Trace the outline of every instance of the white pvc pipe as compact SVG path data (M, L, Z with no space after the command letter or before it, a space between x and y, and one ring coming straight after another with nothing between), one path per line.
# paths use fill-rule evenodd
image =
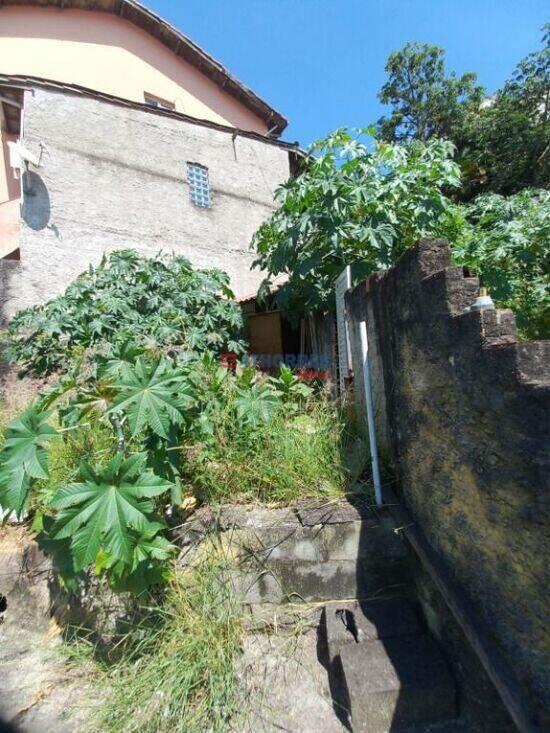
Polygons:
M372 471L375 494L375 498L377 506L382 506L383 502L382 497L381 483L378 456L375 426L370 365L368 354L368 341L366 325L366 321L361 321L359 325L360 331L360 339L363 364L363 371L365 391L370 450L371 456Z

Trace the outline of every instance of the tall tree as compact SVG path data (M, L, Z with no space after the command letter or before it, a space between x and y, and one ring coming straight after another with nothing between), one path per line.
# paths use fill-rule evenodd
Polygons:
M541 49L530 54L519 63L511 78L481 110L467 112L460 127L456 128L451 138L458 148L459 160L465 176L464 197L469 198L479 192L488 191L504 194L511 194L528 187L550 188L550 24L546 24L543 30L543 44Z
M466 110L470 108L478 109L484 93L482 87L477 84L476 73L469 72L459 77L453 72L447 75L445 67L445 51L439 47L410 41L401 50L391 53L385 67L389 77L378 95L380 100L392 107L391 114L379 120L379 130L381 137L389 141L398 141L411 138L425 140L435 137L452 137L453 131L462 121Z
M510 80L505 84L502 94L507 96L514 100L518 108L522 108L529 112L535 119L541 122L547 122L550 117L550 23L546 23L542 29L542 48L530 54L518 64Z
M476 74L468 73L458 78L454 73L446 75L444 51L436 46L411 42L389 56L386 68L388 79L379 93L379 99L392 107L391 114L379 121L379 133L385 140L398 141L413 138L424 140L434 137L450 138L457 149L457 158L463 173L462 198L467 200L480 193L488 191L508 195L529 187L550 188L550 23L543 27L542 48L530 54L519 63L510 80L491 98L483 100L484 90L476 83Z

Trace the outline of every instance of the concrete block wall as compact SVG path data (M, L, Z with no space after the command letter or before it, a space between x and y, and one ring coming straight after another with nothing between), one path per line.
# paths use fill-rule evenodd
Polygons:
M289 177L289 150L282 146L166 116L66 92L36 88L25 92L24 113L24 146L38 154L41 141L45 146L40 167L26 176L20 240L21 261L16 268L1 261L2 287L0 294L0 318L6 321L19 309L57 295L91 263L97 264L104 252L131 247L150 256L161 250L186 255L196 267L217 267L228 272L237 297L254 292L262 278L261 272L249 270L254 257L249 246L253 233L274 208L273 194L276 187ZM187 161L208 166L213 203L211 209L201 209L190 203L187 179Z
M347 294L348 314L353 321L367 318L374 372L383 378L383 416L378 425L381 436L387 435L403 501L471 604L481 628L491 635L524 695L535 726L544 731L550 723L550 638L547 624L550 542L550 513L549 490L550 342L517 342L513 312L507 310L467 311L479 292L479 281L461 268L452 266L449 244L443 240L421 240L388 271L376 274Z

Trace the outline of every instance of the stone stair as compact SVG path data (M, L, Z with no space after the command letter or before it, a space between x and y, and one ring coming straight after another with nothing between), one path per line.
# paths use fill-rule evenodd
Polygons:
M230 578L241 600L250 610L251 677L255 677L265 648L277 649L277 644L265 642L269 635L304 622L319 639L315 646L304 637L308 669L318 666L321 673L312 672L309 688L298 674L288 689L277 672L264 688L268 698L276 697L271 727L256 722L250 729L272 731L282 726L302 733L345 730L361 733L456 733L463 730L457 720L456 686L442 654L414 606L406 550L389 511L375 509L361 501L341 502L304 502L290 509L222 507L209 525L219 531L221 547L234 560ZM301 701L294 707L289 701L297 684L304 686L301 695L310 712L331 703L335 720L322 729L300 718ZM293 669L293 661L281 656L275 664L286 670ZM318 674L326 674L322 685Z
M290 600L310 602L339 599L364 598L406 588L408 581L405 547L394 530L395 524L388 513L375 511L365 504L307 502L287 511L279 512L274 520L258 521L252 525L250 516L243 525L243 517L235 514L224 518L226 530L222 536L225 547L237 561L238 571L234 574L246 604L282 604Z
M455 685L442 654L433 638L427 633L407 599L398 597L389 599L326 605L322 619L322 630L326 644L328 669L333 697L347 716L354 733L419 732L429 730L434 724L445 723L454 725L457 714Z

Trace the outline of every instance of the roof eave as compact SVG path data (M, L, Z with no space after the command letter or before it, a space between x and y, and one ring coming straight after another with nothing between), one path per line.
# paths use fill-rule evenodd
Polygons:
M61 9L76 9L111 13L127 20L153 36L176 54L192 65L227 93L256 115L266 125L270 135L278 137L287 126L288 122L285 117L235 77L222 65L197 44L169 23L135 0L0 0L0 6L19 6L54 7Z
M292 143L259 133L230 126L215 122L211 120L202 119L173 110L150 106L143 102L134 101L74 84L69 84L43 78L24 75L9 75L0 73L0 88L5 87L19 89L27 89L40 88L55 92L59 92L88 97L108 103L140 110L150 114L174 118L193 124L256 140L287 149L292 154L301 157L305 155L297 142Z

